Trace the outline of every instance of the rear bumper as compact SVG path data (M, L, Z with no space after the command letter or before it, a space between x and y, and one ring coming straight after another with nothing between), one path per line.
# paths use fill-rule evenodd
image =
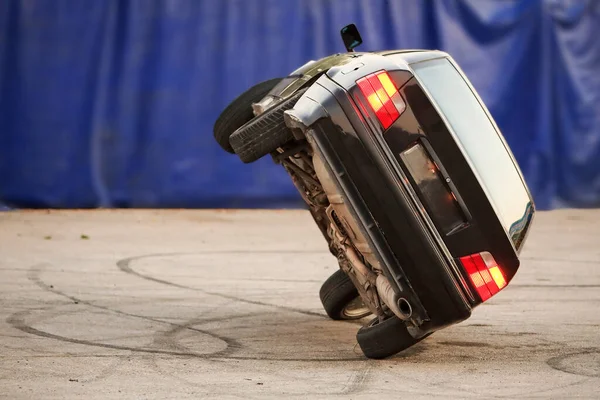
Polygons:
M327 78L319 80L296 106L292 113L296 121L303 121L306 136L316 150L320 152L346 199L349 207L362 229L395 291L410 302L413 308L413 336L418 337L463 320L470 316L473 304L468 288L463 287L453 270L457 267L454 260L443 243L439 241L419 212L419 206L384 152L384 147L377 139L350 99L346 91Z

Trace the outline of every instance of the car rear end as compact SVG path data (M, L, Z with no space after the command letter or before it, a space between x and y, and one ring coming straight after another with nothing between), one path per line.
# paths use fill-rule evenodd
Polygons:
M410 303L412 335L418 337L469 317L473 308L506 287L519 267L519 255L534 213L533 202L514 158L487 110L453 60L446 53L427 51L373 53L360 54L331 69L314 84L287 116L290 125L305 126L308 139L326 162L376 253L395 291Z

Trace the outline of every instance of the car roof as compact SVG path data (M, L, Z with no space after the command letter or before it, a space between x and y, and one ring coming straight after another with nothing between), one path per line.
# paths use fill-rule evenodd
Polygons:
M436 50L414 49L408 49L404 50L396 50L377 52L377 54L390 57L397 63L407 65L432 59L444 57L448 57L449 55L442 51Z

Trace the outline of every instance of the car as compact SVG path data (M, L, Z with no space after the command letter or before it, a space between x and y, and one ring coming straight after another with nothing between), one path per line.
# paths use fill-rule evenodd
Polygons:
M357 340L366 358L385 358L405 350L436 331L468 319L474 309L510 284L520 265L519 256L530 230L535 212L534 202L515 158L484 103L452 56L439 50L404 50L357 52L353 49L362 41L354 24L341 30L348 51L308 63L285 78L266 81L248 90L225 109L215 124L215 137L221 146L247 164L268 155L287 171L341 267L321 287L320 297L327 314L334 319L363 319L371 314L371 319L357 331Z

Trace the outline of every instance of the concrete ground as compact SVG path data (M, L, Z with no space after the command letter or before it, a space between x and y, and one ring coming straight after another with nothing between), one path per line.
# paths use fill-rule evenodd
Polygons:
M63 398L109 399L116 398L261 398L265 397L342 398L600 398L600 211L558 211L538 214L516 278L505 290L476 310L470 320L438 332L399 356L383 361L365 360L354 340L359 323L335 322L325 317L317 294L321 283L337 268L309 214L303 211L108 211L0 212L0 397L14 399Z

